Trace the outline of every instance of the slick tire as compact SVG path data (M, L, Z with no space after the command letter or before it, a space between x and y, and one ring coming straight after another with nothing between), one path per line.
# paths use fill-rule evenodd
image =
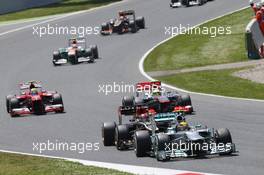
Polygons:
M145 21L144 17L137 17L136 20L136 24L138 28L143 29L145 28Z
M183 95L181 98L181 100L180 105L185 106L191 106L192 104L190 95Z
M104 122L102 125L102 137L104 146L114 146L115 142L115 133L116 123L114 122Z
M61 104L62 106L62 110L57 112L60 113L64 112L64 106L62 98L62 95L57 93L58 94L54 94L53 97L53 105Z
M226 128L219 128L221 129L217 129L216 132L216 142L217 144L221 143L222 144L230 144L232 143L232 139L230 131ZM219 155L226 155L231 154L231 152L229 153L222 153Z
M166 134L161 134L161 133L157 135L157 152L161 151L165 151L166 148L167 150L167 146L165 145L168 145L170 141L169 136ZM156 156L156 159L159 161L164 161L168 160L168 158L162 159L158 156Z
M124 98L123 96L122 102L122 106L127 107L131 107L135 106L135 100L134 96L125 96Z
M146 156L149 151L150 151L151 143L150 136L149 132L145 130L140 130L142 131L136 131L135 134L135 153L137 157L142 157Z
M53 60L57 60L56 61L60 59L61 57L60 58L60 53L58 51L54 51L53 54Z
M94 58L94 59L98 59L99 57L98 49L97 45L92 45L91 48L92 54Z
M11 113L12 109L15 109L20 107L19 102L20 101L16 98L11 98L10 101L9 106L10 104L9 109ZM15 117L19 115L15 115L11 114L11 117Z
M129 22L129 26L131 30L131 33L136 33L137 31L137 26L135 21L134 20L130 20Z
M116 146L117 150L122 150L126 149L125 145L123 143L129 139L129 129L127 125L118 125L116 128L115 136Z
M109 30L109 24L107 23L103 23L101 26L101 31L104 31Z
M7 113L10 113L10 101L13 97L13 95L10 95L6 96L6 107Z

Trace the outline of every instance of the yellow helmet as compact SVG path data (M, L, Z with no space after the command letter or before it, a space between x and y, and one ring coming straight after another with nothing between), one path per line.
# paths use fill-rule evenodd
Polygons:
M38 92L37 88L32 88L31 90L31 94L36 95L34 94L38 94Z
M185 121L181 122L180 121L180 126L185 127L189 126L187 125L189 124Z

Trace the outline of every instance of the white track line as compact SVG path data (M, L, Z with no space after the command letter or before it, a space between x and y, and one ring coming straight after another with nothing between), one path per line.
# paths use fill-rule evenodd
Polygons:
M179 91L191 94L201 95L206 96L216 97L229 99L238 100L251 101L260 102L264 102L264 100L254 99L245 98L233 97L219 95L202 93L189 91L184 89L178 88L174 86L164 83L162 83L165 87ZM156 48L162 44L175 37L177 37L178 34L174 36L172 36L162 41L154 46L144 54L142 58L140 59L139 64L138 66L141 74L145 77L151 81L155 81L155 79L148 75L144 70L144 62L148 55ZM212 19L206 21L197 25L196 25L192 27L197 27L204 24L209 22L234 13L245 9L249 7L247 6L235 11L231 12L228 13Z
M51 156L45 155L36 154L32 154L20 152L8 151L4 150L0 150L0 152L8 153L13 154L18 154L22 155L31 156L41 157L53 159L60 159L68 161L77 162L87 166L93 166L111 169L114 169L120 171L136 174L143 175L176 175L186 173L190 173L193 175L216 175L218 174L213 174L197 172L180 170L167 169L161 168L157 168L141 166L137 166L121 164L108 163L104 162L94 161L89 161L85 160L68 158L62 157Z

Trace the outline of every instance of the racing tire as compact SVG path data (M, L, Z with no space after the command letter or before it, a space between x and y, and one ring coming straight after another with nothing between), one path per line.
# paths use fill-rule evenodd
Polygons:
M125 145L123 143L129 139L129 129L127 125L118 125L116 128L115 136L116 146L117 150L122 150L126 149Z
M62 109L61 110L56 112L57 113L63 113L64 111L64 106L62 98L62 95L58 93L54 94L53 95L53 103L51 104L55 105L60 104L62 105Z
M10 101L13 97L13 95L10 95L6 96L6 107L7 113L10 113Z
M141 28L139 29L144 29L145 27L145 21L144 17L137 17L136 19L136 23L137 27Z
M219 143L224 144L230 144L232 143L232 139L230 131L226 128L219 128L221 129L217 129L216 132L216 143L219 144ZM233 152L229 152L225 153L221 153L218 155L228 155L232 153Z
M101 31L104 31L109 30L109 24L107 23L103 23L101 26Z
M57 60L56 61L60 59L61 57L59 52L58 51L54 51L53 54L53 60Z
M131 33L136 33L137 31L137 26L134 20L130 20L129 22L129 26L131 30Z
M169 158L166 157L165 159L161 159L158 155L158 152L161 151L165 151L165 149L167 149L166 145L169 144L170 140L169 136L166 134L158 134L157 137L157 144L156 142L157 146L157 148L156 152L157 150L156 159L159 161L165 161L169 159Z
M91 48L93 57L95 58L93 59L98 59L99 57L98 49L97 45L92 45Z
M89 63L93 63L94 62L94 58L91 46L90 48L86 48L85 50L84 57L89 58L90 59Z
M93 55L91 47L90 48L86 48L85 51L84 56L87 57L92 57Z
M57 66L56 61L59 61L57 60L61 59L60 53L58 51L54 51L53 54L53 60L52 61L54 66Z
M181 100L180 105L185 106L192 106L191 98L190 95L183 95L181 98Z
M18 99L14 97L15 98L11 98L10 101L9 105L10 104L9 110L10 108L10 113L11 117L15 117L20 115L17 115L11 114L12 109L20 108L19 101Z
M102 126L102 137L104 146L114 146L115 142L115 133L116 123L114 122L104 122Z
M135 134L135 153L137 157L142 157L146 156L149 151L150 151L151 147L151 141L149 132L145 130L140 130L142 131L136 131Z
M122 106L127 107L134 107L135 105L135 100L134 96L124 96L122 100Z

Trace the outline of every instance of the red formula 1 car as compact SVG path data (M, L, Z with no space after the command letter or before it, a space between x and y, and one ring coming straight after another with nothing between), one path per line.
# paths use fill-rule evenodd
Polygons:
M61 94L60 94L55 91L50 91L42 90L42 87L40 82L36 81L31 81L23 83L22 83L18 86L20 86L20 94L18 95L8 95L6 98L6 104L7 112L10 113L11 117L27 115L32 114L41 115L45 114L49 112L62 113L64 112L64 107Z
M174 112L183 112L186 114L190 114L193 112L193 108L190 96L188 95L182 95L176 92L165 92L164 88L161 86L161 82L159 81L156 81L152 82L141 82L136 84L136 95L134 96L127 96L123 97L122 101L122 105L119 109L119 113L125 115L135 115L137 107L146 106L148 106L154 102L152 101L160 101L161 99L165 100L164 103L170 103L170 105L174 107Z

